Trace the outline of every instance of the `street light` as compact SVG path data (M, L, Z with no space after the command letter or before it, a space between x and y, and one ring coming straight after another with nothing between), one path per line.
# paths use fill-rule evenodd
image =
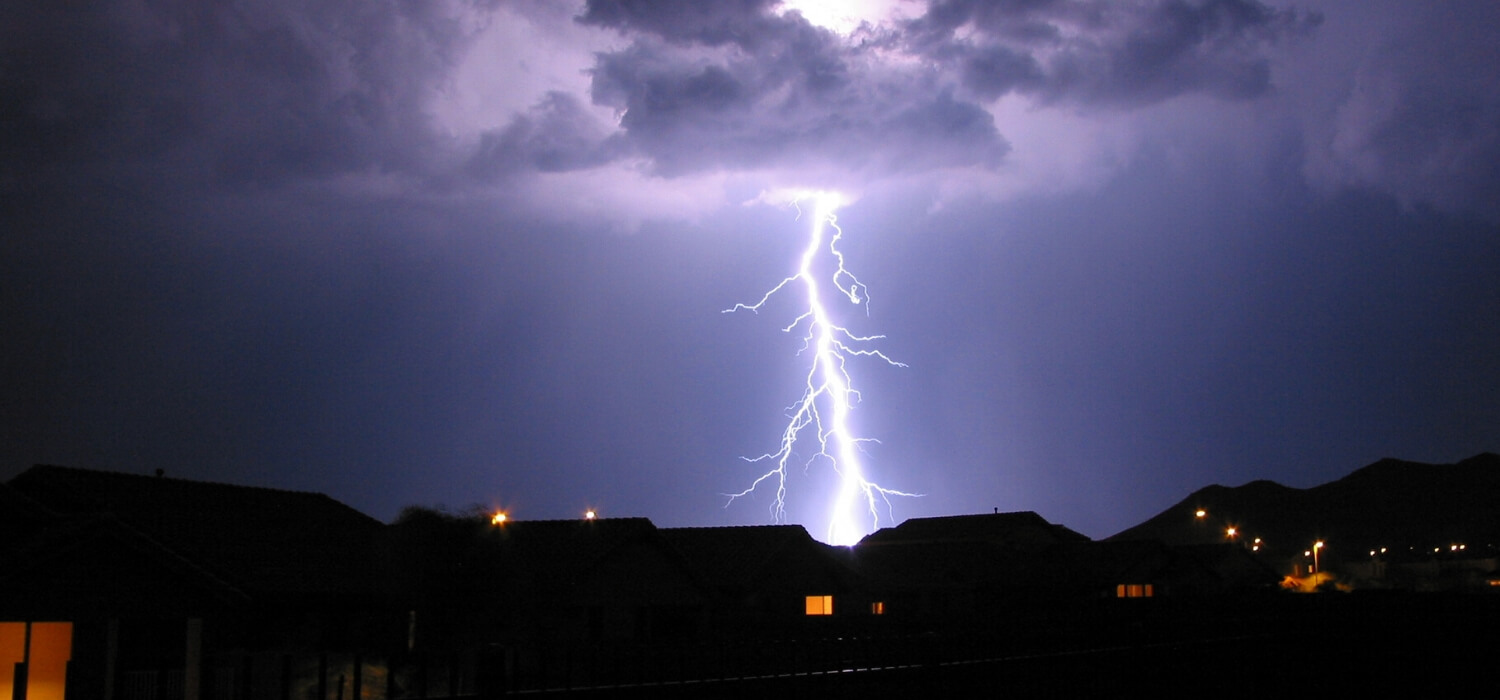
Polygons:
M1313 574L1314 572L1314 582L1316 585L1316 575L1321 571L1318 563L1319 555L1319 550L1324 547L1324 542L1320 540L1315 542L1311 551L1314 559Z

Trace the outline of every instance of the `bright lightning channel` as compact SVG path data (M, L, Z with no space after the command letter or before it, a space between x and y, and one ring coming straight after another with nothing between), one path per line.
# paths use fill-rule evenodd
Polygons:
M833 269L831 285L853 305L867 304L866 287L844 266L844 258L837 245L843 234L833 214L841 202L837 194L819 193L816 202L809 239L796 273L782 280L753 304L738 303L723 313L747 310L757 313L776 293L800 283L806 295L807 310L781 330L787 333L799 327L805 328L803 351L812 350L812 360L801 399L788 408L790 420L781 437L780 450L745 460L752 462L770 462L774 465L743 491L728 495L730 502L774 481L777 492L771 510L775 522L784 522L788 471L796 443L810 427L819 448L805 463L809 467L819 459L827 460L838 475L838 491L832 505L826 542L837 545L852 545L880 524L880 504L890 511L890 496L918 496L881 486L867 479L860 461L860 443L873 440L856 437L849 426L850 412L861 396L852 386L847 364L851 356L873 357L898 368L907 366L868 346L883 335L858 336L831 320L814 266L825 254ZM867 512L871 528L864 527Z

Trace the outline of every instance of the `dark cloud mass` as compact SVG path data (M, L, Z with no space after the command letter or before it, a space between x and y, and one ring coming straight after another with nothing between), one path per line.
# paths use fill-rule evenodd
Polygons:
M665 176L704 170L836 163L842 168L873 174L963 166L994 168L1010 147L983 105L1013 91L1075 106L1136 106L1196 92L1232 99L1254 98L1271 89L1271 74L1264 50L1281 39L1307 32L1319 18L1244 0L1215 0L1201 5L1177 1L1126 5L1072 2L942 2L897 30L866 27L847 38L813 26L796 13L777 14L774 2L678 3L591 1L577 21L618 31L635 41L625 49L600 54L593 70L592 100L619 113L623 140Z
M1075 2L1064 0L995 3L958 0L937 4L907 26L912 46L922 54L957 66L966 87L982 99L994 99L1012 91L1078 106L1138 106L1197 91L1230 100L1262 96L1272 85L1267 51L1279 41L1306 34L1321 22L1321 14L1274 9L1253 0L1214 0L1197 4L1175 0L1146 3ZM961 39L959 29L971 29Z
M7 180L35 177L37 167L141 164L212 179L269 183L349 172L422 169L436 143L424 108L467 37L469 19L481 11L456 2L206 2L149 2L11 3L0 14L0 91L7 95L0 130Z
M686 3L690 10L645 3L592 3L578 21L611 28L639 38L623 50L600 54L592 73L593 102L617 110L625 142L652 161L658 173L669 175L715 168L749 168L837 163L848 170L881 173L903 169L996 164L1008 148L988 113L977 105L953 99L951 87L881 65L869 52L792 14L775 16L770 3Z
M648 33L675 43L687 44L694 43L716 46L732 43L748 49L759 45L766 37L776 35L790 21L774 16L779 0L726 0L722 2L696 2L692 0L590 0L578 20L582 23L624 31Z
M481 134L478 150L469 160L468 171L479 179L490 180L503 174L529 171L556 172L582 169L597 166L614 159L609 147L611 140L601 124L587 112L580 100L570 94L553 91L524 115L519 115L502 129Z
M1500 89L1500 43L1494 40L1495 27L1500 27L1500 7L1492 3L1456 3L1416 16L1398 14L1400 24L1394 35L1377 46L1367 47L1350 87L1342 95L1327 142L1338 180L1392 191L1408 204L1435 205L1449 211L1479 213L1493 221L1500 221Z

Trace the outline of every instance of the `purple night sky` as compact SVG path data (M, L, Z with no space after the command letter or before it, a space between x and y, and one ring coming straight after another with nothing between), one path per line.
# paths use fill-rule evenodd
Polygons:
M771 490L725 504L764 470L739 459L775 450L808 368L798 335L779 332L801 312L795 296L778 297L758 314L721 312L757 298L794 270L809 227L779 195L805 188L842 192L842 250L871 297L843 319L907 368L852 357L848 369L863 397L852 413L872 480L924 496L892 500L894 518L1028 509L1096 538L1130 527L1205 485L1265 479L1307 488L1384 457L1446 463L1500 447L1500 3L1390 0L893 0L886 2L433 0L6 2L0 27L0 480L39 462L322 492L386 521L407 504L506 507L517 519L642 515L665 527L770 523ZM787 518L821 537L833 488L825 464L791 470Z

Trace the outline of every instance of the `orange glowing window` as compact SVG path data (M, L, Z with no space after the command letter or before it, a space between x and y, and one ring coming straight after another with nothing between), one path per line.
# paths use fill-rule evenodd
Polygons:
M871 602L870 611L872 615L883 615L885 611L884 604L881 600L876 602Z
M815 595L806 597L806 615L811 616L827 616L833 614L833 595Z
M1118 598L1131 598L1154 597L1153 584L1118 584L1116 592Z
M23 662L25 658L26 622L0 622L0 698L8 699L13 697L13 670L16 664Z
M0 698L9 698L14 693L12 668L24 659L28 624L30 628L30 662L27 668L27 697L31 700L64 700L67 665L71 658L72 622L2 622L0 626L0 664L6 671L0 674Z

